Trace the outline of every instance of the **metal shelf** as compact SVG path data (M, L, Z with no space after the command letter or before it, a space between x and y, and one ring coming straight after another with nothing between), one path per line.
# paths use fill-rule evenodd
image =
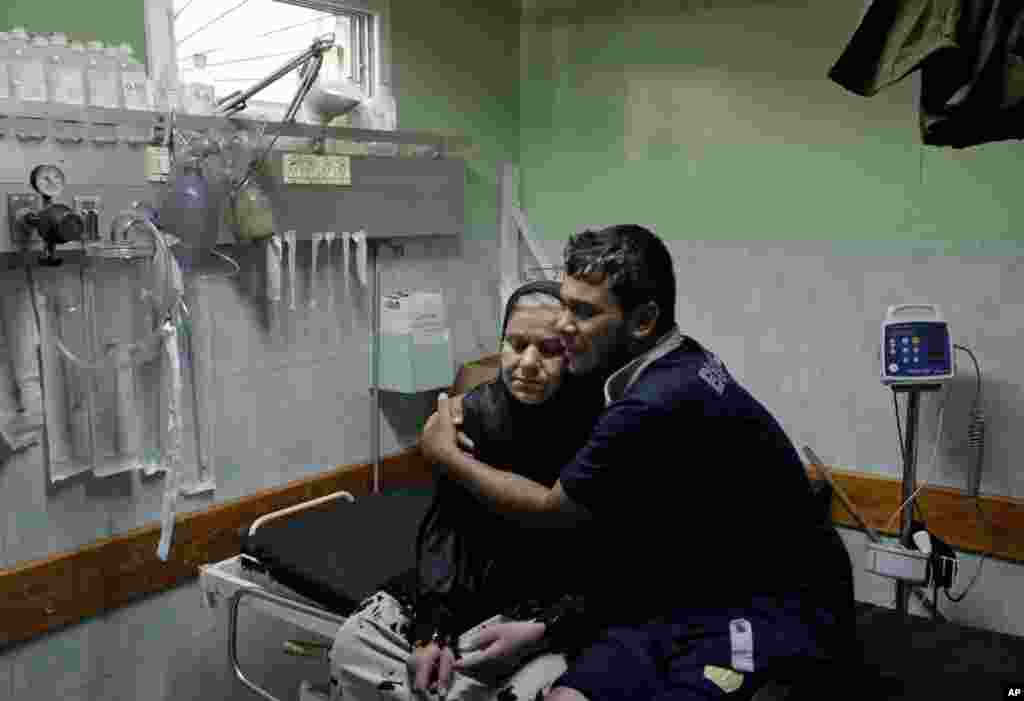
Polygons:
M85 124L124 125L149 125L166 128L171 115L161 112L118 109L106 109L49 103L19 103L0 99L0 113L8 122L20 118L42 119L51 122L73 122ZM268 134L279 134L284 137L326 138L360 142L426 145L436 146L444 153L470 146L466 138L418 131L388 131L342 127L327 127L310 124L295 123L284 125L270 121L267 125ZM234 117L194 115L175 113L174 120L178 128L193 130L224 129L230 125L236 129L256 129L262 127L265 121Z

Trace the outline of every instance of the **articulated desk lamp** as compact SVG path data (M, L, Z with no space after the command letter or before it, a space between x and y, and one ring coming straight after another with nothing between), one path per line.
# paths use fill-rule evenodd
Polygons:
M230 116L246 108L248 100L289 73L298 69L300 80L299 86L280 123L284 125L294 122L299 109L303 104L324 127L332 120L353 110L364 100L365 96L356 84L344 81L332 81L326 84L320 77L326 54L334 48L335 35L331 33L314 40L309 48L246 91L237 91L217 101L217 114ZM253 159L237 179L233 175L228 196L239 237L245 240L261 240L270 238L274 233L273 215L269 199L259 186L251 180L273 148L280 134L280 129L259 157Z
M335 35L331 33L314 40L310 48L246 91L237 91L217 101L217 114L230 116L246 108L249 99L295 69L299 69L301 82L281 122L282 125L294 122L297 112L303 103L325 124L357 107L363 99L359 90L350 89L343 92L335 89L325 88L318 79L324 60L324 54L334 47ZM254 171L274 146L278 133L260 158L256 159L248 172L236 186L236 190L241 189Z

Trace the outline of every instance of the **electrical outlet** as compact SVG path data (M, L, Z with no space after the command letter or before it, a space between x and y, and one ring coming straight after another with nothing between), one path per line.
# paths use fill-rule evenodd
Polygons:
M24 228L20 222L21 216L30 211L39 211L42 205L40 195L33 193L7 194L7 208L10 238L13 243L24 243L29 241L32 232Z

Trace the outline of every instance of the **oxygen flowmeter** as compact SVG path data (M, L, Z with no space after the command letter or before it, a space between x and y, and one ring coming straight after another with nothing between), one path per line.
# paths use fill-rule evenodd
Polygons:
M948 326L938 306L929 304L903 304L889 307L881 328L881 382L886 385L911 385L940 384L953 378L955 374L953 344Z

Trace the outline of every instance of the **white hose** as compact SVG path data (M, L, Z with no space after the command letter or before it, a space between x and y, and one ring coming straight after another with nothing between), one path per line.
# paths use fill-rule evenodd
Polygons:
M128 366L137 367L154 359L161 350L163 341L162 322L172 316L176 308L181 310L184 319L190 319L190 313L184 302L181 271L163 236L148 219L140 217L132 222L142 224L142 228L150 234L155 243L154 262L158 255L163 256L164 266L154 265L163 269L162 282L163 292L161 296L152 295L156 307L157 328L135 343L119 346L129 356ZM55 333L54 341L58 349L72 364L81 369L96 371L106 370L117 365L117 348L112 348L105 352L102 358L93 363L82 359L67 347L59 333ZM223 275L200 275L199 279L235 276L240 270L239 264L229 256L210 248L213 254L231 264L235 270Z

